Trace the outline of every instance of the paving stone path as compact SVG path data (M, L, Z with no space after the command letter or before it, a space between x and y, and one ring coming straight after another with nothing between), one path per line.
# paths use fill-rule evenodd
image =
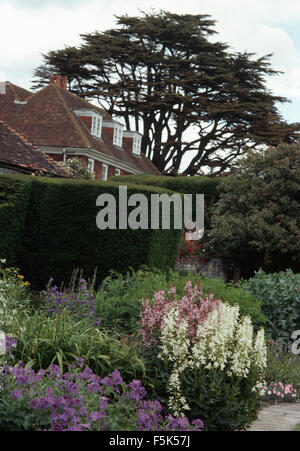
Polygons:
M259 414L257 419L251 426L247 431L290 431L298 424L300 424L300 403L281 403L279 404L271 405L262 409Z

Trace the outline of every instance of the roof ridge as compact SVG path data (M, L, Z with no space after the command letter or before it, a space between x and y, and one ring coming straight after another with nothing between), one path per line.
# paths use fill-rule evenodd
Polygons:
M30 91L9 81L6 81L6 82L10 87L16 99L18 100L20 97L16 89L16 88L22 91L26 92L30 94L32 94L32 91Z
M98 110L102 111L107 115L113 120L113 119L109 113L103 108L101 108L89 102L85 99L74 93L69 90L64 90L66 89L60 88L62 89L66 92L74 97L78 100L78 99L83 102L87 104L89 107L93 107L97 109Z
M26 99L27 101L28 102L32 97L37 95L39 94L49 86L50 85L47 85L45 86L39 90L35 92L30 91L32 94Z
M13 84L9 82L9 84L13 92L14 96L19 97L17 95Z
M60 89L55 89L55 91L56 93L63 103L64 107L71 119L74 124L79 132L81 137L82 137L84 142L86 143L88 148L90 148L92 147L90 142L87 137L83 132L81 127L78 121L74 115L72 111L70 111L70 107L67 104L64 98L61 94L59 90ZM58 86L52 85L53 86L56 88L59 88Z

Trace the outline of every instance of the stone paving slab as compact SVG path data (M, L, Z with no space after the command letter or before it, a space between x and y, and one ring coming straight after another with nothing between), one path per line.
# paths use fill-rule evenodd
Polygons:
M258 415L258 418L251 426L247 431L291 431L296 425L300 423L300 403L280 403L278 404L271 405L262 409Z

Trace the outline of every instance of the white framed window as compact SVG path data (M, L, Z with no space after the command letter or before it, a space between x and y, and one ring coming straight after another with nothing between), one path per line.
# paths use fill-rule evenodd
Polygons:
M122 147L123 133L123 128L116 125L114 128L113 144L117 146Z
M115 169L115 176L120 176L121 172L120 169L116 168Z
M141 151L141 136L139 135L134 135L133 141L133 145L132 150L134 154L139 155L140 155Z
M101 138L102 122L102 116L99 114L93 113L92 119L91 134L96 137Z
M106 181L108 176L108 165L104 164L102 166L102 180Z
M94 159L88 158L88 167L89 173L90 171L93 175L94 173Z

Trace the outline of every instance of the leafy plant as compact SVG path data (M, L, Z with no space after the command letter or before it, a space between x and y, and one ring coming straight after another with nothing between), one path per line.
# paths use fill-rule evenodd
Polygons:
M220 279L210 279L204 276L200 276L196 274L182 274L178 272L170 270L151 270L143 267L136 271L132 270L124 276L113 270L110 276L105 279L99 291L95 293L96 315L101 318L103 327L116 328L119 332L126 333L135 333L139 328L140 311L142 306L141 300L147 298L151 299L156 291L163 291L168 292L172 286L176 286L176 294L179 300L183 295L186 283L189 279L193 284L199 283L203 291L204 295L209 294L215 299L220 298L231 305L239 305L240 309L242 315L250 315L254 325L257 328L264 324L265 318L260 308L261 302L253 295L240 286L237 287L232 284L227 284Z
M9 332L9 328L13 317L17 314L21 316L25 313L30 304L29 295L29 282L24 280L24 276L20 274L17 268L7 266L5 259L1 259L0 262L0 331Z
M267 402L295 402L297 395L297 390L290 384L284 384L280 381L278 382L274 382L269 384L263 388L262 401Z
M101 319L95 316L95 306L94 295L87 285L87 281L81 277L76 288L67 289L67 288L59 290L56 285L52 285L54 279L50 279L46 289L47 290L42 291L42 307L48 315L60 314L64 311L67 311L75 320L80 319L88 319L89 323L93 324L96 326L100 325Z
M300 359L299 355L293 354L287 346L270 341L268 345L268 355L266 377L266 381L269 385L275 382L280 382L286 385L290 384L296 389L297 393L297 398L300 398Z
M290 270L275 273L267 274L262 270L258 270L252 278L244 282L242 286L260 300L262 304L262 310L267 319L266 324L267 332L274 341L287 344L290 343L292 334L294 331L299 329L300 319L300 274L295 274Z
M17 340L17 346L13 349L12 354L15 362L21 361L32 366L34 370L45 369L52 364L58 364L63 371L78 357L84 358L89 366L100 376L117 368L121 371L125 380L142 377L145 372L145 367L137 352L137 345L125 337L121 337L112 332L109 333L92 325L85 319L75 321L66 310L60 314L48 317L46 313L39 311L21 317L15 314L10 327L10 335Z
M142 337L147 347L155 345L155 352L145 352L146 367L152 369L152 382L154 395L164 401L176 416L188 410L190 419L200 415L204 419L207 430L233 430L246 428L255 417L260 406L259 394L264 378L267 361L263 328L254 336L250 317L240 317L238 306L231 306L225 303L213 301L212 297L203 298L198 286L192 287L191 283L187 283L186 293L181 301L174 300L174 291L169 292L169 299L164 298L164 292L157 293L152 308L148 302L143 303L142 320ZM153 331L157 331L154 340ZM158 366L157 359L162 361Z
M25 367L21 361L17 367L7 366L0 376L1 383L0 392L0 430L5 431L40 430L63 431L144 430L202 430L203 422L199 419L190 424L187 418L163 418L161 414L162 407L158 401L145 401L146 391L139 380L133 380L128 385L124 383L119 371L115 370L102 379L88 367L84 367L84 359L77 359L76 364L69 366L68 370L64 375L58 366L52 365L45 371L34 372L31 367Z
M75 178L84 179L93 179L95 175L91 172L90 172L87 166L84 161L78 158L71 158L64 161L66 162L61 163L67 170L71 172L71 173Z
M172 284L171 280L173 273L169 271L150 270L144 267L136 271L132 270L125 276L112 270L111 273L104 281L98 292L95 293L96 313L101 319L103 327L114 328L123 333L133 333L137 331L139 327L139 320L141 305L141 299L152 295L156 290L167 289Z

